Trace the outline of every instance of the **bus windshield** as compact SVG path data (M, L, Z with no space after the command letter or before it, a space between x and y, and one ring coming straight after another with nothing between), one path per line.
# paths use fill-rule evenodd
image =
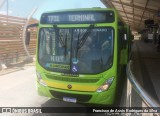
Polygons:
M95 74L100 73L104 71L112 66L113 58L113 37L114 33L113 28L109 27L95 27L88 32L88 28L57 28L47 27L46 28L42 28L39 30L39 34L38 55L38 61L43 68L50 71L64 73L88 74Z

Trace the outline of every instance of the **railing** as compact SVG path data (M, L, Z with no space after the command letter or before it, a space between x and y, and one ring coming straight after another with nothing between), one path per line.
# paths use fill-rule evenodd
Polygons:
M133 74L131 69L132 61L130 61L127 66L127 72L128 82L127 84L129 85L127 85L129 89L128 91L129 91L127 97L127 103L128 101L127 107L131 107L131 91L130 89L133 87L135 90L141 98L146 104L148 107L154 109L158 111L156 112L160 112L160 104L149 95L142 87L137 81ZM133 86L131 87L129 86Z

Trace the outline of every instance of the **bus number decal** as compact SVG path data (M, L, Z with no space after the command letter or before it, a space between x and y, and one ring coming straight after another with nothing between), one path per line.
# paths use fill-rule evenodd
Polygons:
M53 15L55 16L48 16L48 21L51 22L59 22L60 21L59 16Z
M54 62L64 62L64 56L51 56L51 61Z

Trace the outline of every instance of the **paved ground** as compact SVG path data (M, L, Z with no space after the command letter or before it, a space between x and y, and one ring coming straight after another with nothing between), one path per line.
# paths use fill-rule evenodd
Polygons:
M138 81L148 93L149 94L156 100L160 103L160 77L159 79L160 75L160 52L157 52L156 49L155 45L151 43L145 43L142 41L135 41L133 45L133 72L135 76Z
M47 107L60 107L71 106L75 107L76 104L66 103L61 101L49 99L49 98L39 96L37 93L35 83L35 67L33 66L29 66L27 67L23 67L23 69L21 70L15 71L11 73L10 72L2 75L0 77L0 107L42 107L40 106ZM15 115L17 114L13 114L11 115ZM7 71L8 70L4 71L7 72ZM79 106L80 105L76 105L77 106ZM31 115L29 114L28 114L26 115ZM19 115L21 115L20 113ZM36 115L35 113L34 115ZM48 113L47 115L49 115Z
M33 67L29 67L27 68L23 67L23 70L15 71L17 72L7 74L0 77L0 94L1 92L0 99L0 106L3 107L4 105L9 107L14 106L18 107L23 106L40 106L40 103L45 101L47 99L41 99L41 97L36 94L36 90L34 78L35 74L35 68ZM37 101L35 101L35 99L40 99Z
M7 66L5 64L6 68L5 69L1 69L0 72L0 76L4 75L18 71L23 70L24 70L24 66L26 68L31 66L35 66L35 62L28 63L22 62L18 62L20 63L12 64L11 64Z
M35 66L30 64L26 65L16 65L11 68L8 69L0 72L0 107L78 107L82 107L86 106L82 104L77 104L69 103L57 100L50 99L45 97L42 97L37 94L35 80ZM95 114L77 113L56 113L52 114L24 114L22 115L31 116L29 115L37 116L41 115L46 116L70 116L76 116L74 115L81 116L105 116L105 114ZM20 116L23 114L4 114L4 116L11 116L9 115L16 116ZM124 98L125 94L125 91L122 92L124 93L122 98ZM122 100L124 102L125 100L126 99Z

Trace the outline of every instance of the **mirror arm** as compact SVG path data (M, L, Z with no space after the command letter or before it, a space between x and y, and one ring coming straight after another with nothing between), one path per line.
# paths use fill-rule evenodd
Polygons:
M34 27L38 27L38 23L33 23L35 24L31 24L26 27L25 36L25 44L28 45L29 45L30 41L30 31L28 31L28 29Z

